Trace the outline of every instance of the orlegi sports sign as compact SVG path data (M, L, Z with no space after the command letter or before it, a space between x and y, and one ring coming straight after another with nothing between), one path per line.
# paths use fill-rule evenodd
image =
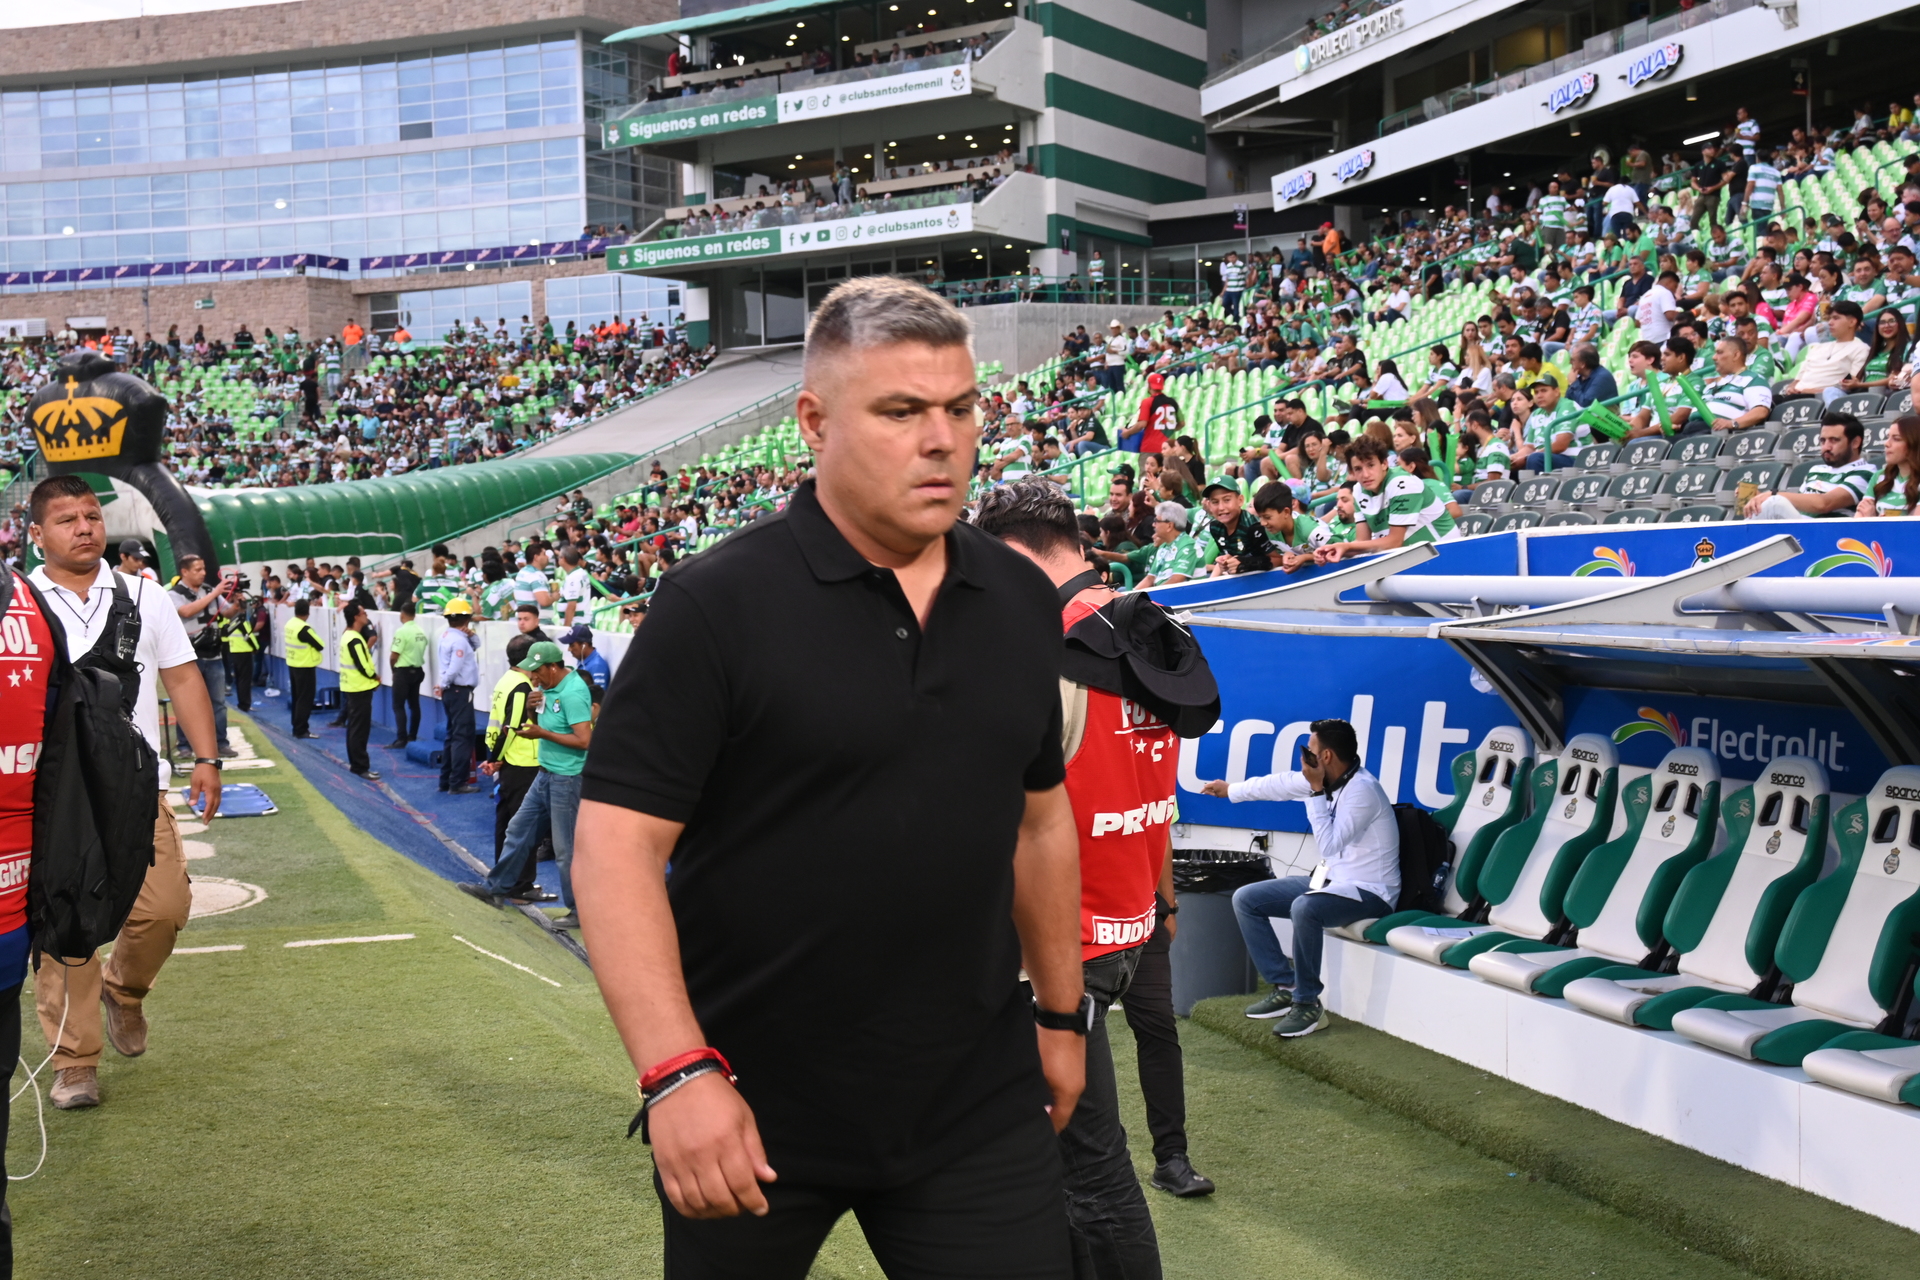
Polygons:
M1335 31L1299 47L1295 53L1296 69L1303 74L1322 64L1350 55L1368 44L1403 30L1406 20L1406 5L1400 4L1349 23Z
M604 145L610 148L639 145L707 135L770 124L839 115L920 102L965 97L972 93L970 62L956 65L894 74L819 88L777 93L724 103L693 105L679 109L667 109L605 123L603 127Z
M955 234L973 230L973 206L969 203L805 224L697 237L661 240L607 249L607 266L610 271L648 271L672 269L761 257Z

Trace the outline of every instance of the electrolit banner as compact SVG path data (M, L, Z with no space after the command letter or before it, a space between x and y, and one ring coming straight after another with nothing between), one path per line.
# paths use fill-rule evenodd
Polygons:
M781 226L709 236L667 239L607 249L607 270L640 272L775 255L955 234L973 230L973 206L970 202L790 226Z
M1182 741L1178 777L1179 821L1254 830L1308 831L1304 806L1294 802L1233 802L1199 793L1204 782L1218 778L1233 782L1282 770L1295 770L1313 720L1344 717L1354 724L1365 766L1379 778L1390 799L1439 809L1452 798L1449 764L1454 756L1476 744L1490 728L1514 722L1503 701L1454 649L1444 643L1421 638L1313 637L1195 625L1194 630L1222 691L1222 718L1209 735Z
M1715 754L1726 777L1752 780L1769 760L1786 755L1809 756L1827 766L1834 791L1863 793L1890 764L1869 735L1849 714L1837 708L1745 699L1709 698L1573 687L1565 689L1568 737L1583 732L1603 734L1615 741L1623 764L1653 767L1674 746L1698 747Z

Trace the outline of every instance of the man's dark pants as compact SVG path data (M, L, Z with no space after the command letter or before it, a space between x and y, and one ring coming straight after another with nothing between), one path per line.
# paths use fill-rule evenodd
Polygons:
M232 667L232 677L231 684L239 710L250 713L252 696L254 653L250 651L232 651L230 655Z
M420 691L425 673L422 667L397 666L392 669L391 699L397 739L409 742L417 738L421 719Z
M516 765L502 762L497 773L498 793L497 797L494 860L497 865L505 845L506 832L539 771L538 765Z
M474 737L473 686L445 686L442 692L442 707L447 723L447 734L438 788L443 791L468 783L471 771Z
M1170 936L1163 918L1142 951L1122 1007L1135 1041L1138 1072L1156 1164L1164 1164L1175 1155L1187 1155L1188 1148L1185 1124L1183 1059L1171 996Z
M368 747L371 725L371 709L374 690L369 689L342 694L345 711L347 735L346 748L350 771L364 774L371 769Z
M1066 1203L1076 1280L1158 1280L1162 1273L1154 1225L1128 1150L1126 1133L1120 1119L1117 1089L1106 1022L1109 1008L1127 992L1143 948L1134 947L1083 963L1084 984L1096 1005L1095 1022L1086 1039L1086 1080L1084 1092L1059 1140L1066 1177Z
M305 667L288 667L288 673L290 690L289 706L292 734L299 735L310 732L309 723L314 699L317 668Z
M779 1182L762 1185L770 1207L767 1216L696 1220L685 1218L672 1207L656 1172L655 1183L664 1218L666 1280L803 1280L837 1219L850 1210L856 1215L877 1262L890 1280L1064 1280L1073 1275L1066 1223L1061 1213L1060 1146L1043 1111L1031 1120L964 1153L913 1184L876 1189L852 1189Z

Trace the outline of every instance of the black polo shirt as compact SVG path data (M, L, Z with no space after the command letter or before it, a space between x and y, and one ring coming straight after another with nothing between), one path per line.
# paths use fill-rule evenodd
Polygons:
M1039 1066L1031 1007L1019 989L1020 946L1011 920L1012 858L1027 793L1061 783L1060 608L1051 584L1029 561L963 523L947 535L948 569L923 632L893 573L864 561L827 518L809 481L783 513L759 521L668 572L608 691L584 773L583 797L685 823L668 880L689 996L708 1040L732 1061L775 1168L785 1180L876 1186L913 1180L969 1146L1028 1120L1050 1099Z

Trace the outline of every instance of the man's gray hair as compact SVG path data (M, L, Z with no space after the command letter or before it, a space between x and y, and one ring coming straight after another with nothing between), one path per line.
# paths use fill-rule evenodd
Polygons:
M1172 501L1163 501L1154 507L1154 520L1164 521L1172 525L1177 529L1187 529L1189 520L1189 511L1179 503Z
M892 277L875 276L850 280L832 289L812 316L806 332L803 378L807 385L815 384L819 362L848 351L900 343L919 343L934 347L965 346L971 355L972 328L969 319L950 303L921 285Z

